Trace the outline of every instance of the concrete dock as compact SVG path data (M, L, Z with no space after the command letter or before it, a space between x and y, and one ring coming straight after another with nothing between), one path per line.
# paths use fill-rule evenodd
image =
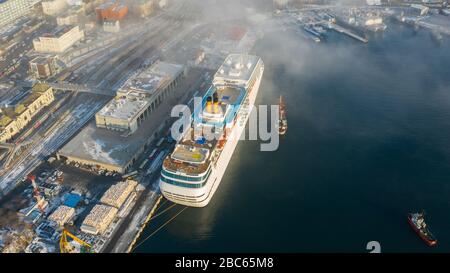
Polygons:
M364 43L368 43L368 39L365 38L360 36L349 30L343 27L333 23L328 24L328 26L329 28L334 30L340 33L346 34L348 36Z

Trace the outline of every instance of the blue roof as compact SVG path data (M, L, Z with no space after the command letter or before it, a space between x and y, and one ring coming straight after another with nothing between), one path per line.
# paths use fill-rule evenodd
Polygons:
M72 193L68 193L67 195L66 193L64 205L70 207L75 208L81 200L82 199L81 195Z

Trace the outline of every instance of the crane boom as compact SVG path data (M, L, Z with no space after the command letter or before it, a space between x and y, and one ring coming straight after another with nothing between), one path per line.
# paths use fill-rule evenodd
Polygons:
M64 229L60 240L60 252L63 253L70 253L72 249L67 246L70 244L67 240L67 236L71 238L71 239L75 241L82 246L82 250L84 249L85 251L83 252L91 252L92 246L86 242L80 239L71 233L66 229Z

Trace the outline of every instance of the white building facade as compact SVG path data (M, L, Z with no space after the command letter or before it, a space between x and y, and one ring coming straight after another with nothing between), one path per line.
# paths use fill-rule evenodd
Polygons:
M26 0L0 0L0 27L8 24L13 22L20 17L29 13L31 9L31 5L30 1Z
M37 52L46 53L60 53L64 51L83 39L84 39L84 32L77 26L68 26L56 32L55 34L47 36L42 36L33 40L33 44L34 48Z

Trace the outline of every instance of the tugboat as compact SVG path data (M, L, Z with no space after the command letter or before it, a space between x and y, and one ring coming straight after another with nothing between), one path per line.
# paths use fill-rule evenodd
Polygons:
M278 127L279 135L285 135L286 132L288 127L287 124L286 111L284 102L282 96L280 96L279 103L279 118Z
M411 226L414 230L420 237L428 246L434 246L437 244L437 240L428 228L425 222L424 215L426 215L422 212L423 213L409 213L408 216L408 221Z

